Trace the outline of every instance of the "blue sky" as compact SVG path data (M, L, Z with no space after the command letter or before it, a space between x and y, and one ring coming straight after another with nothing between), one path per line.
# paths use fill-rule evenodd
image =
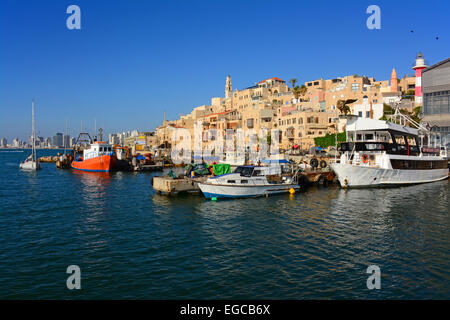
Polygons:
M99 127L103 127L107 133L132 129L152 130L161 123L165 110L169 120L191 111L193 107L209 103L212 96L223 96L226 74L232 75L233 88L245 88L265 78L276 76L286 80L294 77L302 81L356 74L372 76L379 80L388 79L394 66L399 76L413 73L411 66L417 53L420 49L431 64L450 57L450 1L380 1L348 0L344 1L228 0L151 1L43 0L36 1L2 0L0 4L0 137L24 139L30 132L31 100L35 98L37 113L37 129L43 137L65 131L65 122L69 119L70 134L76 136L82 120L86 129L93 131L95 118ZM68 30L66 26L66 7L76 3L81 9L81 30ZM371 3L381 7L381 30L369 30L366 26L366 9Z

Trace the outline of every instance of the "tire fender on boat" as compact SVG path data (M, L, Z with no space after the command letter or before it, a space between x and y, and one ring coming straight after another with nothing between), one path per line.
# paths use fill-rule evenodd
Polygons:
M319 166L319 162L317 158L312 158L310 161L310 166L314 168L317 168Z

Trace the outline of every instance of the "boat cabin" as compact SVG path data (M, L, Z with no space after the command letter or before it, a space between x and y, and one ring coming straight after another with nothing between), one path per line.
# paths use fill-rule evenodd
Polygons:
M104 155L111 155L114 151L112 145L107 144L101 141L97 141L90 145L90 148L84 150L83 153L83 159L86 160L90 159Z
M241 176L246 177L250 177L263 176L281 174L281 167L277 166L238 166L233 173L239 173L240 175Z
M361 152L381 152L389 154L405 155L414 156L418 156L422 153L431 154L440 154L440 148L420 148L423 143L423 138L419 142L419 130L405 126L400 125L386 121L362 118L361 117L347 125L347 142L341 144L341 151L346 152L350 152L354 151Z
M281 170L280 166L256 166L246 165L244 166L238 166L235 171L231 173L209 178L208 180L213 184L234 185L265 185L270 184L291 183L292 179L288 176L283 176Z

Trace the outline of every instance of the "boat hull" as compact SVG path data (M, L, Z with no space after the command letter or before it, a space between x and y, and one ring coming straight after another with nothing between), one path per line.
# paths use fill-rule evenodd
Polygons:
M296 184L283 184L265 185L255 186L257 185L250 186L222 185L203 183L199 183L198 185L204 195L207 199L214 198L236 198L257 197L283 193L288 193L291 188L297 191L301 188Z
M387 169L377 168L340 163L335 163L330 165L335 173L340 183L343 188L370 187L402 185L427 183L442 180L448 178L449 168L443 169L415 170Z
M36 162L32 161L28 161L20 164L20 168L24 170L40 170L41 168L39 161Z
M73 161L71 165L73 169L78 170L92 172L109 172L113 170L115 163L115 157L111 155L104 155L81 161Z

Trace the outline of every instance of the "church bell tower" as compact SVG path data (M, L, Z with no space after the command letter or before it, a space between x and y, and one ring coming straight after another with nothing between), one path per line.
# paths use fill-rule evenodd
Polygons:
M232 86L231 79L230 75L228 75L226 81L225 94L225 98L231 98L232 94Z

